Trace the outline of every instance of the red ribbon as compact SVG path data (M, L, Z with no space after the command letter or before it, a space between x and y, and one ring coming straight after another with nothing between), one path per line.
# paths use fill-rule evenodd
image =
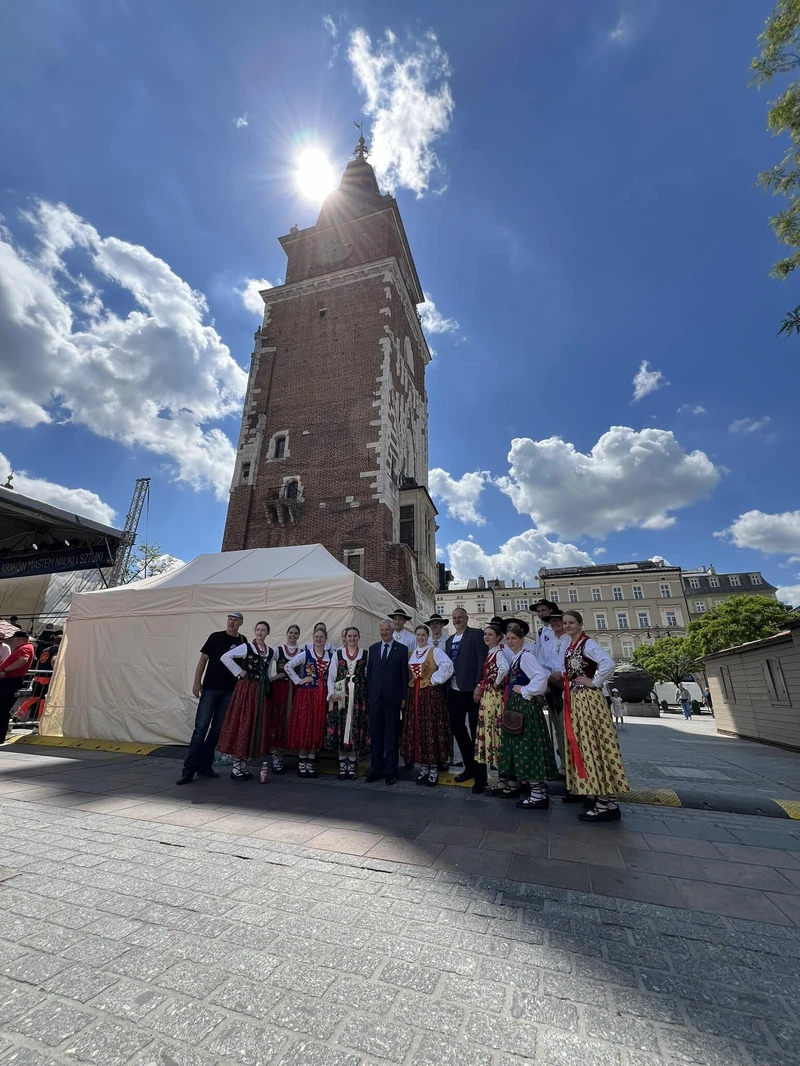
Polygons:
M570 684L567 670L565 667L564 676L564 689L563 702L564 722L566 738L569 744L576 772L579 778L586 779L588 775L581 754L579 745L573 729L571 714ZM567 651L567 656L588 639L585 634L573 645L571 644Z

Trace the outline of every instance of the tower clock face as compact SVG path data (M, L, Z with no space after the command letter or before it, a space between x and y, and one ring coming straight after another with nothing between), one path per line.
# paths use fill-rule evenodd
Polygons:
M326 265L338 263L346 259L349 255L352 249L352 242L347 241L340 237L332 237L323 240L319 243L317 253L318 258L321 263Z

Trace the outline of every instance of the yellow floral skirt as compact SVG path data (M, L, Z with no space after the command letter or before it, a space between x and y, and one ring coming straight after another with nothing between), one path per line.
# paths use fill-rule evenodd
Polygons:
M601 692L595 688L583 688L570 691L572 726L587 775L584 779L578 776L569 739L565 738L564 751L568 790L577 794L600 796L613 795L630 790L623 763L616 730L613 723L611 712Z
M481 764L497 765L499 760L502 732L501 722L503 710L503 702L501 692L496 689L492 688L484 691L481 698L475 740L475 761Z

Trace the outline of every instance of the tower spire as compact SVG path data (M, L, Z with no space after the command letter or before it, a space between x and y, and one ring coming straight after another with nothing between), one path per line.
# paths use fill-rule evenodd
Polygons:
M358 160L366 160L369 153L363 134L363 123L354 122L354 124L360 133L359 141L352 155Z

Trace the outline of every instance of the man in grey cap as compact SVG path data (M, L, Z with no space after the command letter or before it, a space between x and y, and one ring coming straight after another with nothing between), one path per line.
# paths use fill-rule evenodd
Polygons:
M191 782L196 774L214 779L220 775L213 770L213 758L227 708L237 679L220 660L222 654L242 643L238 633L244 619L240 612L232 611L228 613L226 630L212 632L204 644L196 667L192 691L194 696L199 699L193 732L182 773L176 784L181 785Z

